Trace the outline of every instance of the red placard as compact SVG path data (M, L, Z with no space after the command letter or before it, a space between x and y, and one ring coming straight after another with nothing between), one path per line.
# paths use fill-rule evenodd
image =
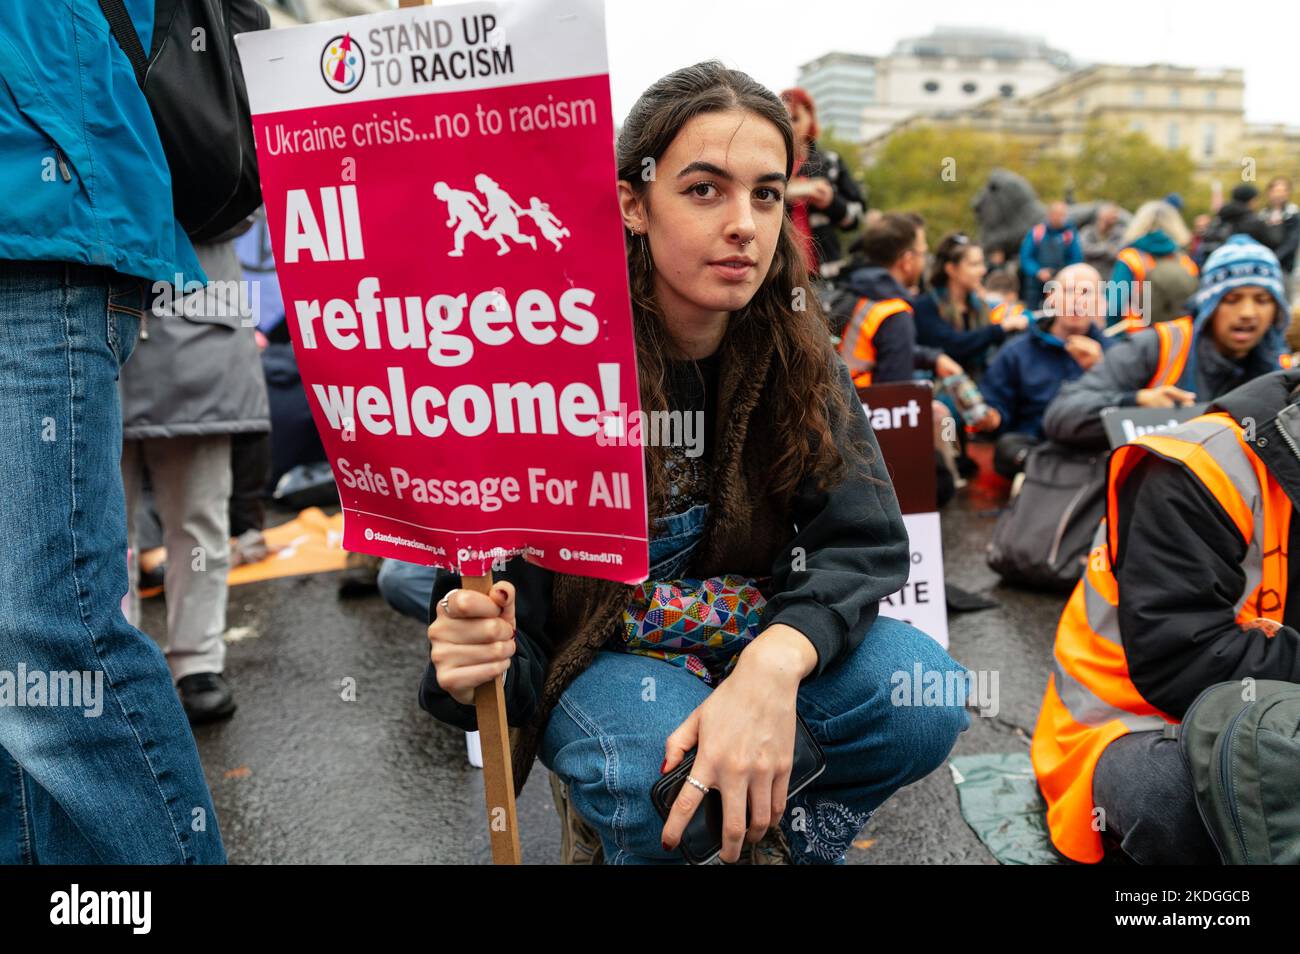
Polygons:
M421 7L239 37L239 48L252 102L264 197L290 332L307 396L341 492L347 549L482 574L497 558L516 553L554 570L637 583L648 573L643 453L622 436L639 405L622 225L618 207L602 7L591 0L548 0L538 3Z

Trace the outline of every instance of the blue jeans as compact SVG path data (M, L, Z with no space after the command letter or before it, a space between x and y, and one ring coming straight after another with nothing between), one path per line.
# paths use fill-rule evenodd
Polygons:
M393 609L426 625L430 622L430 603L438 568L405 562L394 559L384 559L378 572L377 586L384 599Z
M848 848L876 809L897 789L920 779L941 765L970 719L963 705L898 706L891 703L892 677L897 672L910 673L919 661L924 671L965 672L934 640L904 623L881 616L851 655L799 689L795 707L824 751L828 763L824 774L788 801L781 825L797 864L842 864ZM712 691L702 680L685 670L650 657L602 649L592 664L565 690L545 729L539 754L543 763L568 783L574 809L600 832L607 864L684 864L681 854L661 850L662 822L648 795L660 775L667 738ZM645 701L647 686L654 686L653 701Z
M127 585L126 521L120 464L122 423L116 382L120 366L130 355L147 300L147 285L107 270L65 263L0 261L0 445L7 449L0 459L0 539L5 551L0 564L0 863L223 863L225 852L196 746L162 653L151 639L127 623L121 608ZM48 688L39 698L34 691L43 680Z
M648 579L654 581L674 579L683 575L695 550L702 538L709 507L707 503L694 506L683 512L657 518L656 535L649 543L648 553L649 559Z

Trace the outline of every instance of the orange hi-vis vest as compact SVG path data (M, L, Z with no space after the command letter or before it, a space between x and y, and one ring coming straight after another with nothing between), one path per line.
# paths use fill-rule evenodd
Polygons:
M1245 441L1242 427L1226 413L1205 414L1163 433L1147 435L1114 450L1109 460L1107 514L1100 524L1086 568L1063 613L1056 633L1054 660L1032 741L1031 757L1039 785L1048 805L1047 819L1053 843L1064 855L1078 862L1097 862L1104 856L1100 833L1104 820L1095 815L1092 792L1095 768L1105 746L1129 732L1160 729L1177 720L1148 703L1130 679L1118 618L1119 587L1111 568L1118 544L1115 528L1118 493L1135 465L1149 453L1182 466L1211 494L1232 520L1247 548L1243 563L1245 586L1234 607L1239 625L1264 617L1280 621L1287 592L1287 545L1292 509L1288 496Z
M876 301L865 297L859 299L841 337L839 350L851 373L855 384L859 387L871 387L876 361L875 334L886 319L903 311L912 312L912 305L901 297Z
M1147 389L1168 385L1176 385L1182 376L1191 352L1193 340L1194 322L1192 316L1184 316L1169 321L1156 323L1151 329L1156 333L1159 339L1159 361L1156 370L1146 386Z
M1001 324L1006 318L1015 316L1024 313L1024 306L1019 303L1008 303L1004 302L996 306L991 310L989 318L991 324Z
M1126 330L1130 335L1149 327L1144 317L1136 314L1134 302L1141 297L1140 284L1145 281L1146 275L1155 267L1156 259L1149 253L1130 246L1120 251L1117 258L1129 268L1135 288L1135 293L1130 297L1129 306L1124 318ZM1193 259L1181 251L1178 255L1178 264L1193 278L1199 278L1199 270Z
M1159 362L1156 370L1145 387L1153 388L1165 385L1177 385L1184 372L1192 348L1194 321L1190 315L1164 322L1159 322L1149 328L1159 336ZM1296 355L1284 352L1277 357L1280 369L1289 369L1295 365Z

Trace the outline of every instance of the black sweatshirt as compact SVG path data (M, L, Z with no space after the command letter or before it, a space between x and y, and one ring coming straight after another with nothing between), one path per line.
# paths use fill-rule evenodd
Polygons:
M762 629L781 622L803 633L817 650L817 665L804 681L815 679L858 647L878 617L880 599L898 591L906 582L910 567L908 538L885 464L846 367L836 358L836 372L850 402L851 416L834 436L839 448L855 440L869 447L873 463L851 466L839 484L819 494L808 479L790 503L793 523L791 543L779 551L772 568L773 593L764 610ZM516 588L516 653L506 674L504 690L508 725L524 725L540 702L548 660L557 647L557 637L548 626L553 573L516 557L495 578L510 581ZM475 708L456 701L438 685L433 665L427 662L419 690L419 705L437 719L469 731L477 728ZM434 616L437 602L460 584L458 575L440 571L432 593L430 619ZM805 569L794 570L791 554L802 547Z

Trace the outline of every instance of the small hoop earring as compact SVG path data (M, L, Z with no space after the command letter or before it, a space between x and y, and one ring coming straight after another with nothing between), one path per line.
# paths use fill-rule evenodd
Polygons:
M629 227L632 234L638 238L642 256L644 257L647 269L653 269L653 261L648 249L648 243L646 233L633 227Z

